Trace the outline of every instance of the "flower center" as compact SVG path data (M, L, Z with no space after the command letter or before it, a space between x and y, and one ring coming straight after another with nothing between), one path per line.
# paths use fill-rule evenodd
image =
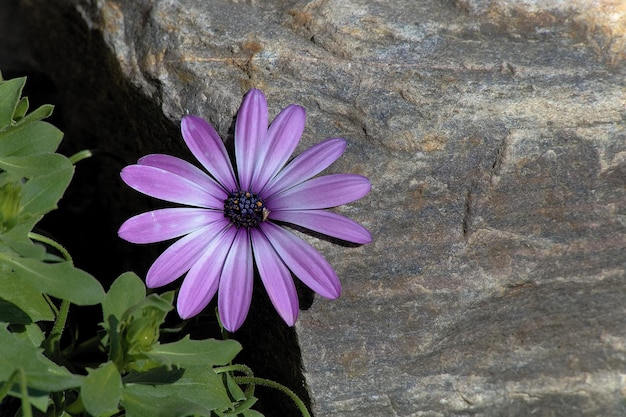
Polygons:
M265 207L264 202L257 194L246 191L234 191L229 193L228 197L224 202L224 215L237 227L245 227L250 228L255 227L261 222L267 219L270 211Z

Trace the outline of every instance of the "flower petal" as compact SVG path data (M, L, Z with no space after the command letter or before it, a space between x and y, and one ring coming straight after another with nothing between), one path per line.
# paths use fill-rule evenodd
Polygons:
M269 219L283 221L306 228L310 230L343 240L360 244L366 244L372 241L371 235L367 229L351 219L335 213L322 210L279 210L270 212Z
M278 255L270 243L260 230L256 229L251 229L251 237L254 256L259 274L270 299L275 308L281 317L289 326L293 326L298 317L299 307L298 299L296 289L290 272Z
M118 234L121 238L133 243L151 243L163 241L178 237L192 232L197 229L224 218L224 214L220 211L197 208L166 208L152 211L140 214L129 219L123 223L118 232Z
M346 140L339 138L333 138L317 144L307 149L296 157L281 171L273 178L269 182L266 187L262 190L262 195L267 198L280 191L291 187L311 178L325 169L338 159L343 153L347 145Z
M212 195L223 200L227 198L227 191L212 178L200 169L186 161L173 156L161 154L151 154L143 157L139 159L138 164L150 166L170 172L193 182L205 189Z
M181 122L181 132L187 146L198 160L217 181L225 188L229 191L237 189L237 185L232 165L223 142L213 127L208 122L197 116L189 115L184 117Z
M335 272L325 258L310 245L306 242L293 234L270 222L263 222L259 226L282 260L293 273L305 284L314 291L324 297L334 299L340 295L341 289L341 285Z
M146 281L146 285L150 288L155 288L168 284L181 276L191 268L199 259L208 245L218 232L230 224L225 218L223 221L216 222L195 231L185 236L173 244L162 253L155 261L147 272Z
M235 128L235 150L239 181L240 186L242 190L250 190L251 183L255 167L255 162L260 141L265 139L267 133L268 123L268 112L267 103L264 94L259 90L255 89L251 89L246 95L239 110L236 121Z
M146 165L131 165L124 168L121 173L121 177L126 184L138 191L152 197L171 202L199 207L223 209L223 200L212 194L208 191L191 180L162 169Z
M338 206L354 201L363 197L371 190L371 184L367 178L363 176L352 174L333 174L325 176L314 178L281 192L265 200L265 204L270 211L283 210L314 209L320 209Z
M248 313L251 301L253 285L253 259L250 240L248 230L242 227L238 229L232 245L225 261L219 283L218 306L220 317L224 326L228 331L233 332L237 330L243 323Z
M231 247L236 231L232 226L224 229L210 242L201 258L193 265L185 277L182 284L178 295L177 304L177 310L181 318L187 319L200 313L208 304L215 294L218 288L219 280L226 257Z
M290 105L281 111L270 126L265 140L260 141L259 145L256 165L251 187L253 189L259 190L263 188L268 181L283 167L295 149L301 137L305 127L306 115L305 111L302 107L295 105Z

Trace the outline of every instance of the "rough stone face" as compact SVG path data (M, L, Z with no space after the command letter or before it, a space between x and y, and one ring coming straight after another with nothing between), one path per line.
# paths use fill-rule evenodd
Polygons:
M41 61L72 103L85 103L84 93L95 88L90 107L97 113L122 97L140 95L149 105L128 114L133 134L125 140L110 119L104 132L88 132L101 147L130 161L147 152L184 152L174 125L187 112L206 117L226 137L243 94L253 85L266 91L272 116L291 102L305 106L309 118L301 149L328 137L344 137L350 142L345 155L329 171L359 173L370 177L374 188L368 197L338 210L368 227L375 238L372 244L352 249L310 239L333 264L343 282L343 295L338 301L315 300L296 326L307 381L316 416L624 416L626 412L626 36L626 9L620 1L436 0L193 1L158 0L76 0L52 6L45 0L24 0L23 12L45 29L59 28L59 37L35 35ZM120 74L118 84L94 87L94 76L83 77L72 66L94 52L81 47L100 44L109 61L80 66L80 70ZM115 201L109 210L117 216L103 222L114 224L130 211ZM103 173L97 179L105 194L121 187ZM88 27L89 40L76 35L76 27ZM83 85L71 84L68 79L90 80ZM89 116L107 120L106 113Z

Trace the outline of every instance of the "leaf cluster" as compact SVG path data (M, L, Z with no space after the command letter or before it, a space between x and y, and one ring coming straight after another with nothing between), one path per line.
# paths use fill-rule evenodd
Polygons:
M124 273L114 282L102 303L103 319L100 342L108 353L107 360L94 369L88 369L88 373L81 385L80 396L69 410L80 410L82 406L90 416L118 416L122 408L126 416L215 416L238 415L251 417L260 415L243 405L247 400L252 405L256 399L251 395L247 395L236 386L230 388L229 383L233 376L226 369L241 349L241 345L233 340L192 340L187 336L172 343L159 343L158 336L166 315L172 309L173 293L169 292L162 295L152 294L146 296L145 284L133 273Z

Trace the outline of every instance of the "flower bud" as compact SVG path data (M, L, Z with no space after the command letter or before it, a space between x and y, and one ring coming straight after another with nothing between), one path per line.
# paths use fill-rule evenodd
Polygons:
M158 340L159 334L159 329L160 321L155 318L153 312L148 309L143 311L143 316L133 318L124 332L124 337L130 354L134 354L149 351Z

